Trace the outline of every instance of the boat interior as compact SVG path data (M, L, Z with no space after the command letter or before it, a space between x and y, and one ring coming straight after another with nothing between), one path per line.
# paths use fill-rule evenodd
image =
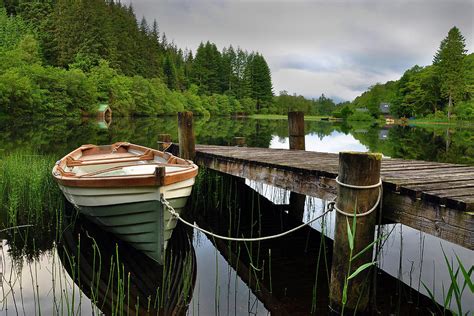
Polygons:
M98 145L83 145L66 156L57 163L57 168L61 175L80 178L130 176L151 175L156 173L159 167L164 168L164 173L167 174L186 171L188 169L195 169L195 165L190 161L176 157L168 153L133 144L120 142L110 145L96 146Z

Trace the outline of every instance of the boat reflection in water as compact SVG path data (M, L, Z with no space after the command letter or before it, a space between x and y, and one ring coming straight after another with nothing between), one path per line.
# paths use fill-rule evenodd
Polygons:
M93 304L94 311L108 315L125 313L131 315L147 313L157 315L181 315L185 314L192 296L196 277L196 258L192 242L192 235L184 226L177 225L166 249L163 266L159 264L148 256L111 234L104 231L86 218L81 215L75 219L73 215L63 233L62 238L58 245L58 251L61 262L77 285L89 298Z

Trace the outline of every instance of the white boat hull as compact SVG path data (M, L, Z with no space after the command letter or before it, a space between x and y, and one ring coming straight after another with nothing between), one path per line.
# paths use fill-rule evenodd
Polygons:
M164 186L99 188L73 187L60 186L67 200L73 204L80 212L102 227L146 254L160 263L168 242L177 223L177 219L171 216L170 212L165 209L160 201L161 194L179 214L184 207L188 197L191 193L194 182L194 177L183 181Z

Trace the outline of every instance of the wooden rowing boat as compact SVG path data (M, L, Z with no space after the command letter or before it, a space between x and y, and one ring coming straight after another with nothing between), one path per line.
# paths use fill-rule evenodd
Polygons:
M162 256L176 224L176 219L167 211L163 207L162 203L149 203L159 201L162 195L178 213L183 209L190 194L199 168L191 161L179 158L168 153L129 143L120 142L110 145L101 146L93 145L84 145L73 151L57 162L52 171L54 177L67 200L73 204L77 209L106 230L112 232L138 249L143 251L158 262L162 262Z

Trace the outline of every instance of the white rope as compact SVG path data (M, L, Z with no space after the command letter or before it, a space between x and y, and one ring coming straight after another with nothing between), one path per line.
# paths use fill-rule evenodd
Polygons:
M382 180L380 177L378 183L372 185L362 186L348 184L344 183L339 180L339 176L337 176L335 180L339 185L350 188L357 189L369 189L376 188L382 186Z
M165 198L161 194L161 201L171 214L179 220L185 224L200 231L204 233L220 239L232 241L243 241L243 242L247 241L249 242L266 240L278 238L284 236L302 228L321 218L331 211L333 209L329 209L310 221L302 224L296 227L284 232L274 235L267 236L254 238L236 238L219 235L215 234L185 220L179 215Z
M380 178L378 183L372 185L364 186L352 185L340 182L340 180L336 176L336 181L339 185L350 188L355 189L369 189L378 188L378 197L376 202L372 208L367 211L363 213L349 213L345 212L337 207L335 201L330 202L328 206L336 211L341 214L350 217L361 217L366 216L372 213L377 208L381 201L383 195L382 182L381 178Z

